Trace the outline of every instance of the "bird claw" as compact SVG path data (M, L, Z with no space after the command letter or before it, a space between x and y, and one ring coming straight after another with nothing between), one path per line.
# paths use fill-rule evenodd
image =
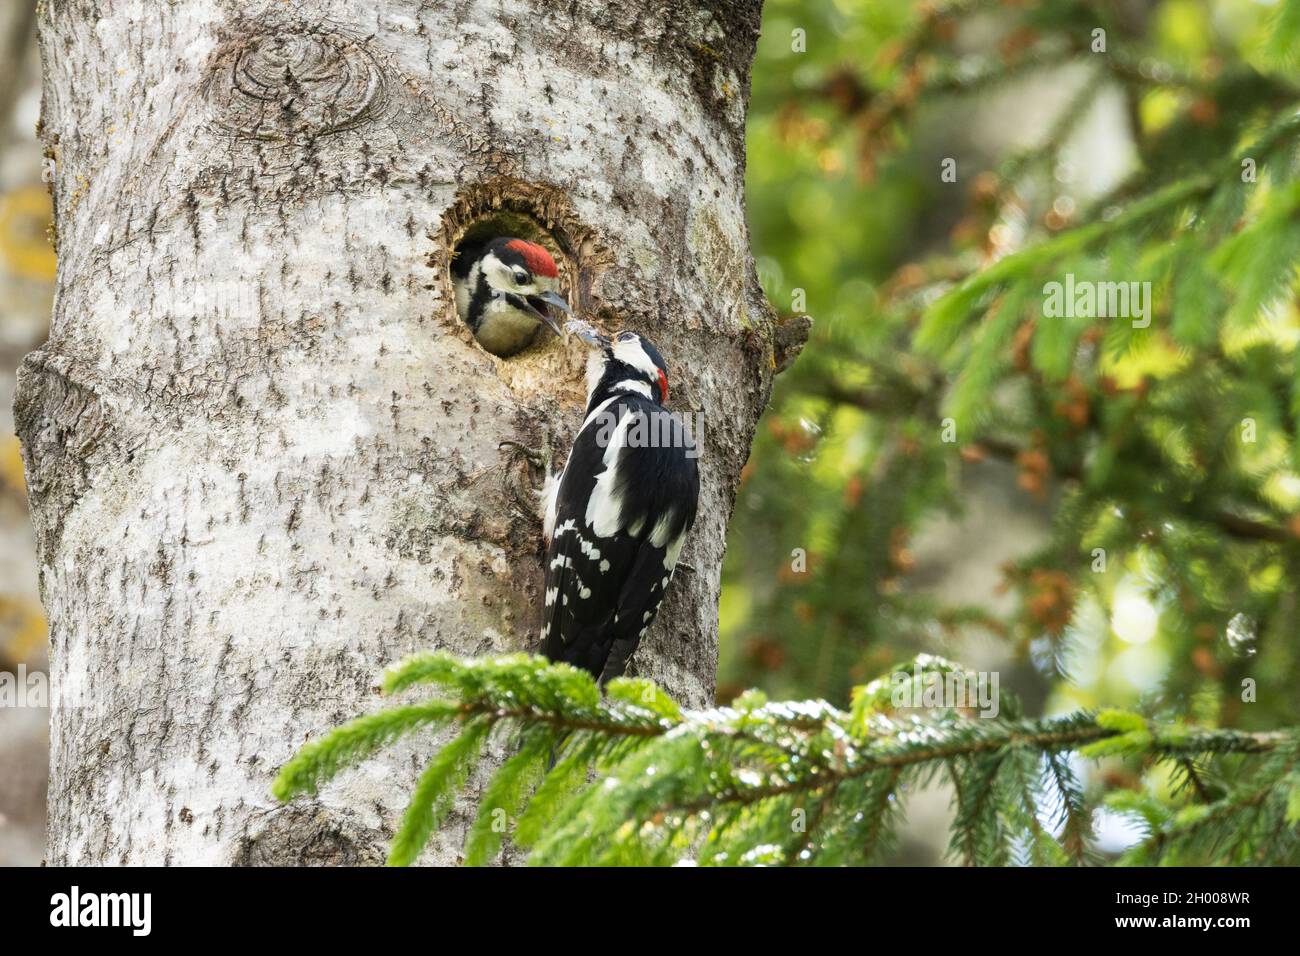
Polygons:
M551 472L553 457L549 430L542 428L542 443L540 448L531 448L520 442L509 440L499 442L499 448L512 448L514 452L527 460L532 465L543 470L549 476Z
M518 456L526 459L531 465L543 470L546 482L552 480L552 460L551 437L548 429L543 426L541 448L534 449L520 442L508 440L499 442L499 449L510 449ZM518 477L511 477L508 471L503 477L505 483L518 506L540 524L544 521L543 515L536 510L537 491L523 486ZM543 489L548 486L544 482Z

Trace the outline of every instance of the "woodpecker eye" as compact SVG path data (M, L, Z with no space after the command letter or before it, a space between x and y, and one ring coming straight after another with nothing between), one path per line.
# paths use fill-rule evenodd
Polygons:
M524 285L529 283L529 274L521 270L518 270L513 273L515 283L518 285Z

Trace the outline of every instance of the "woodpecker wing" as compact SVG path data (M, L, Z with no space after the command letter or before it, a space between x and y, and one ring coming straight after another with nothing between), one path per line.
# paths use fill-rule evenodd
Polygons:
M554 660L568 662L606 680L621 673L635 647L653 621L673 573L684 539L694 521L698 495L698 472L682 422L648 400L635 395L622 395L608 402L602 411L591 415L578 436L559 482L555 503L555 518L546 560L546 604L543 630L545 655Z

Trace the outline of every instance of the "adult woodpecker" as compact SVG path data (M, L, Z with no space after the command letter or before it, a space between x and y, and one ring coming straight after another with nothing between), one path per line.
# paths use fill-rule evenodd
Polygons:
M569 305L557 291L559 284L558 270L550 253L541 245L514 237L498 237L485 242L461 247L453 260L451 269L458 313L485 349L501 357L513 355L529 345L540 325L544 323L559 335L561 328L551 310L555 308L572 315Z
M607 339L579 321L568 323L593 349L587 368L588 393L585 419L560 477L549 478L544 492L546 557L542 652L553 661L571 663L604 681L620 675L657 613L696 513L699 485L695 448L681 420L662 408L668 397L667 368L658 350L642 336L627 330Z

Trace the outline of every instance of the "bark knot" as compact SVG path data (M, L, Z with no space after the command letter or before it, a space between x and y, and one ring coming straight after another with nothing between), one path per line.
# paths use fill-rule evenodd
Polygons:
M265 866L376 866L384 862L382 835L355 821L348 811L330 811L310 801L274 809L260 819L255 819L246 834L239 840L230 863L238 867Z
M61 536L64 520L91 485L93 475L108 463L126 460L143 441L122 427L122 416L108 395L111 386L92 368L46 348L28 354L20 370L14 410L16 431L22 442L27 469L28 495L42 555L46 555Z
M306 28L268 30L247 36L221 49L215 59L208 85L208 100L219 124L241 136L261 140L301 142L359 126L380 110L385 98L385 79L379 64L361 42L331 31Z

